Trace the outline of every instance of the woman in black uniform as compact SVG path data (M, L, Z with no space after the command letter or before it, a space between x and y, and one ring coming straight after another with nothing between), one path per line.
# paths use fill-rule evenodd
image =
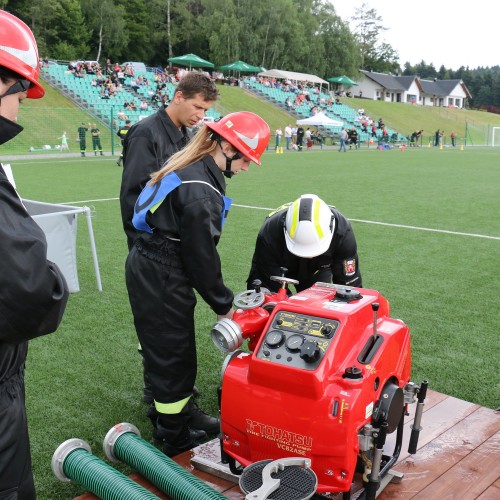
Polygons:
M230 177L248 169L250 161L259 164L270 138L269 125L258 116L249 112L238 112L227 115L218 122L206 123L184 149L172 156L161 170L156 172L137 200L133 220L134 226L142 233L131 250L126 263L126 282L135 324L143 351L146 367L151 379L155 410L151 415L154 427L154 439L163 442L163 450L167 455L172 456L192 447L206 434L190 424L189 415L182 411L190 402L197 372L194 319L195 289L217 315L217 319L232 316L233 293L223 282L219 256L216 249L224 221L230 206L230 199L225 196L226 186L224 176ZM219 421L205 414L206 419L211 419L213 434L218 433Z

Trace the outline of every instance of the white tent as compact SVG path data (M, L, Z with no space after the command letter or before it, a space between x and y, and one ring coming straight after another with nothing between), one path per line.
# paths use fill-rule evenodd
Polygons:
M73 293L80 290L78 275L76 254L77 214L85 214L87 223L96 279L98 290L102 292L102 287L91 218L91 211L89 207L81 207L28 200L23 198L22 201L30 215L45 233L48 245L47 252L47 258L57 264L61 270L67 282L69 291Z
M316 83L329 85L329 82L315 75L295 72L273 69L258 73L258 77L259 76L282 79L287 79L293 81L304 81L312 83Z
M80 207L67 205L47 203L25 199L21 199L29 214L41 228L44 232L47 240L47 258L58 265L67 282L69 291L73 293L80 290L78 275L76 254L77 214L85 214L86 218L93 261L98 290L102 292L102 286L92 225L90 207ZM16 189L16 185L10 164L1 164L8 179Z
M343 122L335 120L330 118L322 112L317 113L317 114L305 119L297 120L297 124L303 125L320 126L326 126L341 127L343 126Z

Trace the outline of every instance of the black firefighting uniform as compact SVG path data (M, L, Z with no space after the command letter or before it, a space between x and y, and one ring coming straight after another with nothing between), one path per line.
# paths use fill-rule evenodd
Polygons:
M123 160L123 146L125 139L126 136L130 129L130 125L126 125L126 126L119 127L118 132L117 130L117 135L120 139L122 147L122 150L119 157L118 164L120 164Z
M103 151L102 148L100 137L100 132L99 128L93 128L89 131L91 131L92 139L92 145L94 153L98 151L102 154Z
M281 284L270 279L271 276L281 276L281 267L287 268L286 277L298 280L299 284L295 287L298 292L307 289L317 282L325 282L358 287L362 287L362 282L357 251L357 243L350 223L335 207L330 207L335 219L335 229L331 244L326 252L314 258L301 258L291 253L287 247L284 233L286 215L288 206L284 206L269 215L265 220L258 234L257 238L250 272L246 282L249 289L255 288L252 283L255 279L259 279L264 287L276 293L279 289Z
M132 224L132 218L135 203L143 188L150 179L150 175L160 169L171 155L183 148L189 140L189 133L185 127L177 128L163 108L156 113L133 125L125 137L123 150L124 164L120 194L120 202L123 225L127 238L128 247L131 248L137 233Z
M197 371L194 316L196 302L195 289L216 314L226 314L231 308L233 293L223 282L220 259L216 249L222 230L223 196L226 188L224 176L210 155L194 164L175 172L183 183L170 193L153 213L148 213L146 221L153 230L152 234L140 232L126 260L126 283L136 329L143 352L145 367L149 377L157 411L161 414L179 414L192 393Z
M86 148L86 133L89 129L83 125L78 128L78 134L80 145L80 152L82 156L85 154Z
M35 498L35 490L32 476L30 450L25 403L24 372L29 340L55 331L60 321L67 302L68 292L65 280L58 266L47 260L47 245L44 233L29 215L0 166L0 370L0 498L31 500Z

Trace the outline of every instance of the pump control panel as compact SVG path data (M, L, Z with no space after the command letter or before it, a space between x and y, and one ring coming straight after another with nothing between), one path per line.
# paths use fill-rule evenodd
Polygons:
M312 371L318 367L332 340L339 326L339 322L335 320L284 311L279 311L273 319L268 331L264 333L264 338L257 352L257 358L292 367Z

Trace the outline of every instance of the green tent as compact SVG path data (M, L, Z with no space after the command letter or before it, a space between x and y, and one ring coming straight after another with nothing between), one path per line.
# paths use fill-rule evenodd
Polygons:
M174 57L169 58L168 61L173 64L183 66L189 67L190 70L192 67L199 68L214 68L215 66L214 64L194 54L190 53L182 56Z
M328 78L327 81L338 84L339 85L352 86L356 86L359 84L348 77L344 75L336 77Z
M246 72L257 73L263 70L261 67L253 66L243 61L239 60L225 65L217 67L222 71L227 71Z

